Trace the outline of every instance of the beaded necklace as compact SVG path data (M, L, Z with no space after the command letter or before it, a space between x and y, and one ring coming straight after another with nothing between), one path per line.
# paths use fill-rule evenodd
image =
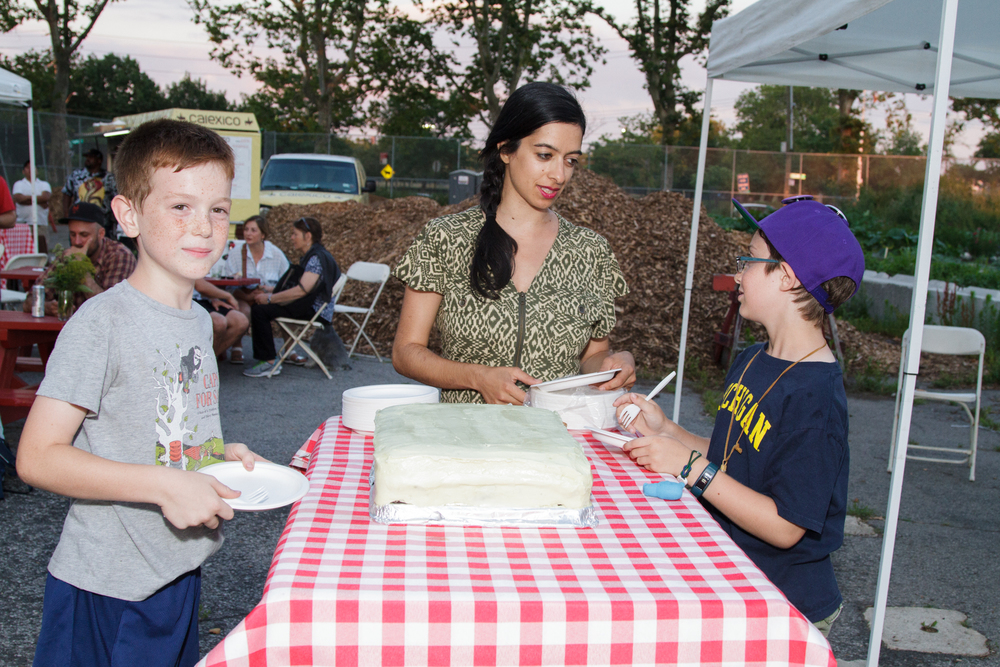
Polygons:
M726 472L728 461L733 453L742 453L743 450L739 447L739 440L742 432L738 432L737 437L730 451L729 441L735 416L735 410L731 410L731 417L724 448L724 458L721 467L722 472ZM755 405L759 405L782 376L799 363L803 361L828 345L825 341L823 344L798 360L789 365L771 384L764 393L757 401ZM764 348L762 346L751 359L743 370L738 381L738 386L742 386L742 381L745 374L754 361Z

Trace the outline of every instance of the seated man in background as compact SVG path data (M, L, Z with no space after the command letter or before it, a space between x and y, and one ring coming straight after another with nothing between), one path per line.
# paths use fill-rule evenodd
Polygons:
M64 254L84 254L89 257L94 267L94 273L85 277L85 285L92 291L88 292L77 292L75 298L77 308L86 300L110 288L128 277L136 267L136 258L126 247L119 242L106 237L104 213L98 205L78 201L70 209L67 217L59 219L59 223L69 225L70 247L64 250ZM47 315L55 315L57 311L56 296L53 290L47 289L45 311ZM24 303L24 311L30 313L33 299L30 294ZM44 281L48 271L39 279Z

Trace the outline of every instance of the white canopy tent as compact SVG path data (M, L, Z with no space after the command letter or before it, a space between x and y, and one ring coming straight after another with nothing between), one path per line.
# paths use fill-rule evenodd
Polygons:
M30 166L30 178L32 183L36 183L36 165L34 147L33 113L31 108L32 98L32 87L29 81L5 69L0 69L0 103L11 104L28 107L27 131ZM38 212L37 197L33 188L32 193L32 207L33 247L37 253L38 243Z
M702 196L713 83L716 79L787 85L921 93L934 95L917 254L916 277L910 312L911 344L904 365L903 393L868 655L868 667L878 664L910 427L915 381L918 374L949 96L1000 98L1000 43L994 33L1000 22L1000 3L995 0L760 0L736 15L714 22L707 66L708 73L685 288L685 297L673 418L678 420L694 265Z

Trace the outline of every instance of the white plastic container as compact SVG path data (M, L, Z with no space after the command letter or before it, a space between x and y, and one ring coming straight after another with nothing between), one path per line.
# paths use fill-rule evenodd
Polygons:
M616 424L614 401L626 392L623 388L607 391L601 391L591 386L586 386L559 391L549 392L531 388L527 405L538 408L548 409L557 413L569 430L612 429Z
M373 432L375 415L380 409L394 405L414 403L439 403L439 389L425 385L411 384L386 384L365 386L348 389L342 393L342 420L344 425L352 430L364 432Z

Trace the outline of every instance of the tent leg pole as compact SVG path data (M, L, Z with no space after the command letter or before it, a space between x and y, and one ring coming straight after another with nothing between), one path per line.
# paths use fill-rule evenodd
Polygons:
M673 414L673 421L678 424L681 404L688 327L699 223L704 181L705 166L710 125L713 79L707 76L704 98L704 106L693 208L685 284L684 302L675 388Z
M38 253L38 209L36 189L37 178L35 158L34 139L33 107L29 104L27 109L28 119L28 143L30 167L30 174L32 193L31 203L32 209L33 245L33 252Z
M900 416L882 549L872 619L867 666L875 667L879 661L896 532L915 387L919 366L938 197L957 18L958 0L945 0L942 7L939 42L934 88L934 98L922 203L914 289L911 302L910 341L906 357L900 408Z

